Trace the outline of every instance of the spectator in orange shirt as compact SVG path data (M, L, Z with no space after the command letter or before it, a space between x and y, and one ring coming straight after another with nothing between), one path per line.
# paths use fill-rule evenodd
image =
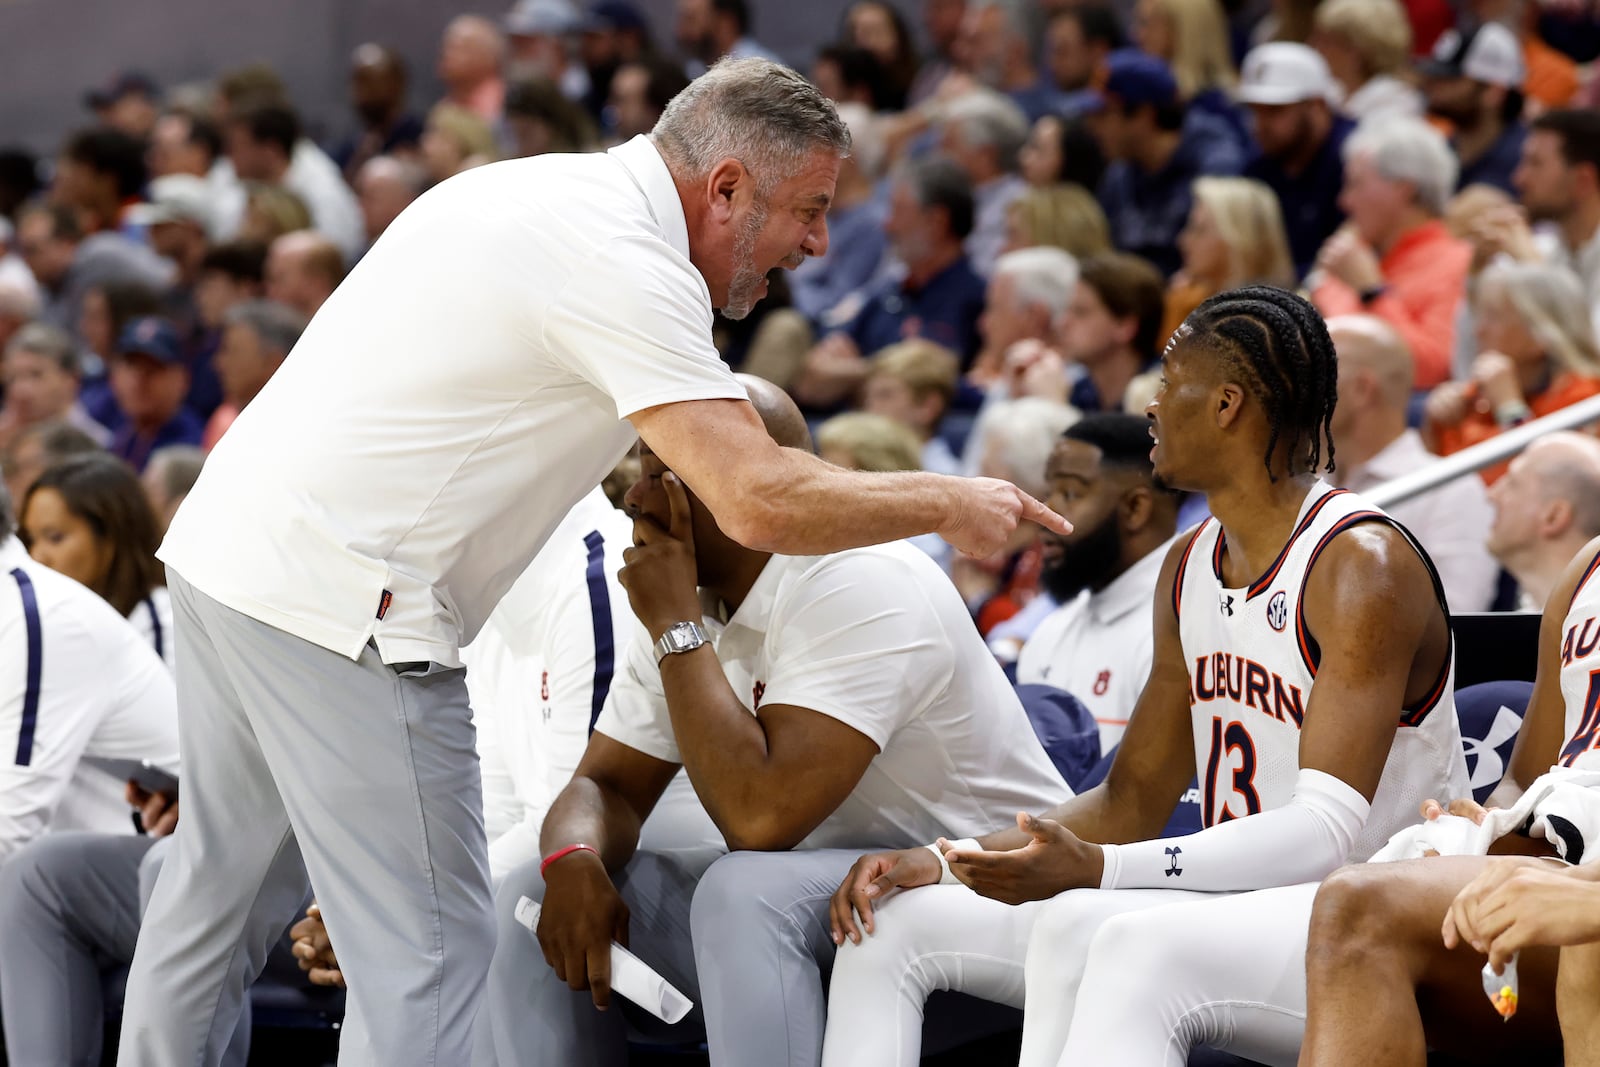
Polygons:
M1581 287L1574 275L1559 266L1503 261L1488 267L1478 279L1474 311L1479 352L1467 381L1448 382L1436 388L1427 400L1424 435L1432 451L1443 456L1493 437L1509 427L1551 413L1600 392L1600 354ZM1491 485L1505 472L1506 463L1483 470L1484 480Z
M1345 171L1340 203L1350 222L1329 238L1318 254L1311 278L1312 300L1324 317L1365 312L1388 322L1401 334L1413 355L1418 388L1431 388L1449 378L1456 307L1462 296L1471 259L1471 246L1450 234L1441 218L1455 186L1458 164L1442 134L1419 119L1397 118L1365 124L1350 135L1344 147Z

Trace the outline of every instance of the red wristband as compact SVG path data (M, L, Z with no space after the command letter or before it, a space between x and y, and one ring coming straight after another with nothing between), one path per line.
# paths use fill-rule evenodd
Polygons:
M551 864L567 856L580 851L587 851L594 854L599 855L598 850L589 844L577 843L560 848L547 857L543 859L539 867L541 879Z

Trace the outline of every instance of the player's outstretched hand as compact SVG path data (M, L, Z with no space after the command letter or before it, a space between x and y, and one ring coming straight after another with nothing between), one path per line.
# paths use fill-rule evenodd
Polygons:
M1444 944L1451 949L1464 942L1486 955L1497 974L1521 948L1533 946L1557 947L1600 940L1600 888L1583 868L1561 868L1543 860L1520 857L1503 857L1495 859L1481 874L1460 891L1447 912L1442 931Z
M979 894L1013 905L1050 898L1068 889L1100 886L1105 857L1098 845L1084 842L1059 822L1019 812L1017 819L1018 827L1032 838L1024 847L1011 851L948 851L946 857L953 874Z
M545 876L546 888L536 932L546 961L571 990L590 990L596 1009L604 1010L609 1006L611 941L627 946L630 914L598 856L593 853L579 850L549 865Z
M1064 536L1072 531L1072 524L1028 494L1009 482L987 478L959 478L952 481L957 490L958 507L949 523L937 532L958 550L974 558L986 558L1002 549L1020 522L1032 522Z
M938 883L943 873L936 857L926 847L867 854L857 860L830 901L830 922L833 943L840 946L847 937L852 943L861 943L863 927L868 935L874 932L873 904L881 899L890 889L914 887ZM862 922L859 929L855 920L858 914Z

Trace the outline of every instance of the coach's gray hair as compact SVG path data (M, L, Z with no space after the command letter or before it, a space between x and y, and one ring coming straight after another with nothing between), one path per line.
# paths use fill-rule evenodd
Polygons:
M265 300L253 300L236 305L225 314L224 322L228 325L242 325L254 332L265 348L287 354L298 341L306 326L306 319L297 312L281 303Z
M1002 255L995 262L992 274L995 279L1004 276L1012 278L1019 302L1026 307L1045 307L1052 321L1065 310L1075 289L1079 274L1077 260L1062 248L1039 246L1016 250Z
M696 181L706 176L724 159L738 159L752 175L763 198L797 171L807 158L819 149L832 151L841 158L848 155L852 138L832 105L814 86L790 68L759 58L721 60L671 100L649 136L677 176Z
M1414 187L1419 205L1435 216L1442 216L1455 189L1459 165L1444 136L1433 127L1420 119L1411 117L1396 117L1361 124L1348 138L1343 149L1343 157L1347 162L1359 156L1367 156L1380 175L1392 181L1409 183Z
M21 327L6 345L5 353L26 351L47 359L63 372L75 376L81 373L79 354L70 336L59 328L45 323L33 322Z
M954 99L945 108L942 123L957 129L963 142L970 147L994 147L1000 168L1008 173L1016 171L1018 153L1027 139L1030 128L1025 114L1011 99L991 89L976 89Z

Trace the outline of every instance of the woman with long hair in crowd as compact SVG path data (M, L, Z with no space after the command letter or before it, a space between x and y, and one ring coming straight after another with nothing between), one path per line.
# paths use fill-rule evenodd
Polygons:
M1179 97L1191 108L1211 113L1226 122L1242 146L1252 143L1242 110L1235 105L1231 95L1238 81L1229 39L1227 17L1220 0L1139 0L1133 12L1131 36L1138 49L1167 62L1177 84Z
M1200 303L1219 292L1248 284L1263 284L1292 289L1295 281L1281 210L1276 196L1267 185L1252 179L1225 177L1197 178L1193 185L1193 200L1188 220L1177 239L1184 265L1168 286L1162 336L1169 336Z
M883 89L882 110L898 111L905 108L909 91L919 69L919 61L909 27L904 18L894 7L879 0L859 0L846 10L842 22L841 42L873 54L881 66L883 75Z
M1006 218L1006 242L1001 251L1008 252L1030 247L1045 246L1061 248L1080 259L1110 251L1109 225L1097 199L1081 186L1063 183L1051 186L1031 188L1008 206Z
M1600 351L1582 288L1574 273L1554 265L1505 261L1490 265L1477 279L1473 303L1477 355L1465 380L1450 381L1436 387L1427 398L1423 434L1431 450L1443 456L1493 437L1514 425L1551 413L1600 392ZM1484 481L1493 484L1507 469L1504 463L1483 470Z
M125 463L106 453L88 453L58 462L45 470L26 491L19 509L19 533L34 559L96 592L143 633L170 668L174 649L171 603L164 583L164 569L154 556L160 540L157 519L137 475Z

